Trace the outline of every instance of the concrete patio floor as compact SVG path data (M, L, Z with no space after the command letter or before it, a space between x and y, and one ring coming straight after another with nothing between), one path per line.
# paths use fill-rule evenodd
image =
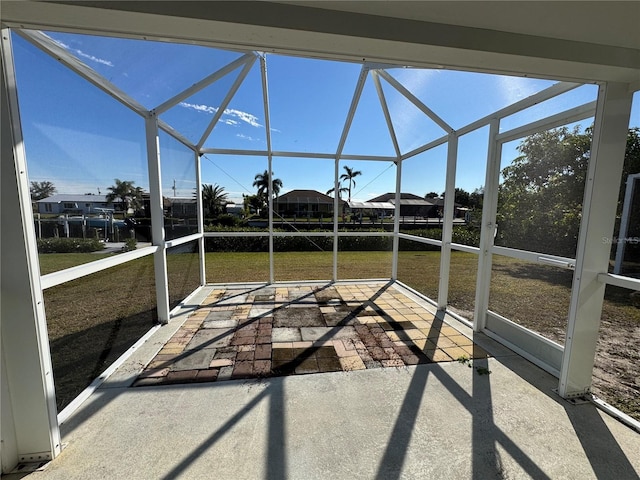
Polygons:
M562 478L639 479L640 465L640 435L587 403L574 405L555 395L558 380L501 345L446 316L441 327L455 328L492 357L472 359L474 369L466 362L452 361L405 366L196 383L131 387L144 369L208 299L214 289L208 286L191 299L178 318L155 332L61 427L65 449L46 469L27 475L29 479L257 479L425 479ZM434 308L400 287L398 291L427 311Z

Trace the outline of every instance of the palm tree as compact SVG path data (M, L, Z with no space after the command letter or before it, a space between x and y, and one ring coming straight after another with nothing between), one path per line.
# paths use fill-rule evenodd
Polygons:
M226 205L228 200L226 191L224 193L224 188L216 184L202 184L202 198L203 206L211 217L215 217L225 212Z
M106 195L106 199L108 203L112 203L115 199L120 199L124 208L125 217L129 208L139 205L143 190L139 187L134 187L134 181L122 181L118 178L114 179L115 184L107 188L111 192Z
M349 181L348 188L348 201L351 202L352 185L354 188L356 185L354 178L362 174L362 171L355 171L350 167L345 165L344 168L345 172L339 177L341 181Z
M259 173L254 177L253 187L257 187L257 195L266 199L269 183L269 175L266 169L263 174ZM283 185L282 179L274 178L272 180L272 191L274 196L277 197Z
M348 188L346 187L339 187L338 194L338 198L341 198L343 193L348 192ZM335 191L335 187L330 189L326 192L326 195L330 195Z
M30 191L31 199L35 201L50 197L56 192L56 188L52 182L48 181L44 181L40 182L33 181L31 182Z

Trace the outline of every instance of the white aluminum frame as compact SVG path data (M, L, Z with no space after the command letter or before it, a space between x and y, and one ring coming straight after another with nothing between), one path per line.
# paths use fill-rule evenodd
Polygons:
M19 110L16 77L10 31L2 28L0 43L0 89L1 173L2 197L1 212L2 290L0 334L0 386L2 391L1 414L2 441L0 463L3 472L13 468L18 462L50 460L60 453L62 446L56 411L55 390L41 282L36 239L27 172L27 162Z
M620 274L621 272L627 240L628 225L631 213L631 204L636 186L635 183L640 181L640 173L628 175L626 182L625 194L622 213L621 214L621 221L616 250L616 255L613 273L616 274Z
M572 287L566 340L559 385L559 394L565 398L584 395L590 391L591 383L606 283L599 282L599 275L608 271L610 248L602 239L610 236L614 228L614 222L625 155L626 141L633 95L626 84L610 83L599 87L591 153L586 182L583 205L583 213L578 244L574 281Z
M200 261L200 285L206 284L205 253L205 237L269 236L269 281L274 284L273 238L283 236L333 236L333 281L337 281L338 238L349 236L393 236L392 279L397 280L398 246L401 238L442 247L437 307L443 311L447 306L451 249L478 254L474 330L499 337L487 327L487 320L501 322L499 328L515 329L529 339L537 335L488 310L489 285L493 253L576 270L571 304L567 342L565 349L541 337L542 344L553 344L550 350L565 352L560 370L529 351L530 344L512 346L560 377L560 394L566 397L584 393L589 389L598 321L605 284L640 290L640 281L608 274L603 269L604 250L597 245L598 235L612 232L612 220L607 216L616 200L611 192L601 206L592 201L594 189L615 187L615 174L621 167L622 132L626 135L626 126L621 123L630 108L631 96L627 84L603 84L597 102L582 105L535 122L499 133L500 119L578 87L579 83L561 82L465 126L456 131L385 70L393 65L364 62L356 86L335 154L272 151L266 56L257 52L248 52L150 111L87 66L42 32L16 29L16 33L142 117L145 122L151 203L153 247L147 248L40 277L28 227L24 234L29 254L26 270L31 276L32 298L40 300L34 311L41 357L49 358L43 309L41 303L41 290L148 255L154 256L159 321L165 323L170 320L166 252L168 248L193 241L198 241ZM591 117L596 113L593 156L590 166L577 260L498 247L493 243L497 205L497 192L502 144L536 132ZM268 192L269 218L268 233L204 233L200 161L204 153L267 156L269 183ZM273 156L326 159L334 161L334 233L273 232ZM394 162L396 166L396 213L392 232L339 232L339 169L341 160L369 160ZM400 233L399 225L402 161L436 147L448 143L443 235L441 241ZM490 130L480 248L452 243L453 216L457 143L460 136L488 125ZM198 233L165 242L162 200L159 130L164 131L193 151L196 166ZM267 144L267 151L204 148L204 144L257 59L260 59ZM369 71L372 76L394 148L396 156L344 155L343 151ZM196 145L157 116L236 69L242 69ZM404 154L400 150L381 83L380 77L446 132L443 136ZM9 30L3 31L2 54L10 93L15 91L12 62L6 63L11 54ZM9 128L14 136L20 132L17 101L14 94L7 109L12 121L10 127L3 127L3 140ZM18 179L21 220L27 225L28 215L26 177ZM51 457L59 452L59 437L55 415L49 411L49 432L55 445L51 450ZM26 163L20 142L15 138L10 142L16 153L16 172L24 174ZM44 388L54 391L48 365L43 372ZM615 167L608 172L603 164L604 157L615 159ZM55 395L48 395L47 403L55 406ZM21 409L13 405L14 413Z

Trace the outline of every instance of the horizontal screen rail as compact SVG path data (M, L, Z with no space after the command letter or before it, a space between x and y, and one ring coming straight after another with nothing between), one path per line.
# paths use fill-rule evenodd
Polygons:
M198 240L203 237L201 233L197 233L186 236L174 239L165 242L165 247L168 248L175 247L187 243Z
M631 290L640 291L640 279L619 275L607 273L600 273L598 276L598 280L602 283L629 289Z
M479 247L472 246L461 244L455 243L451 243L451 249L470 253L479 254L480 250Z
M410 235L408 234L399 233L397 237L404 239L417 242L419 243L423 243L441 247L442 245L442 241L440 240L422 237Z
M126 252L109 257L69 268L41 276L41 285L43 290L55 286L86 276L111 268L118 265L150 255L156 252L158 248L157 246L151 246L138 249L130 252Z
M493 246L492 249L492 253L495 254L524 260L536 263L551 265L572 270L575 268L575 259L564 257L539 253L505 247Z

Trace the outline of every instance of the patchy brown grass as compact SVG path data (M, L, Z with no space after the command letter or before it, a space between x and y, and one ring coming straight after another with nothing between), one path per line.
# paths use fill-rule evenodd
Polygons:
M58 410L62 409L136 341L150 329L157 320L153 258L148 256L43 291L55 382ZM196 254L168 255L168 272L171 306L175 306L199 285L199 269ZM61 265L72 266L73 261L77 264L95 260L96 256L92 254L71 254L67 259L65 254L41 254L42 271L59 271Z

